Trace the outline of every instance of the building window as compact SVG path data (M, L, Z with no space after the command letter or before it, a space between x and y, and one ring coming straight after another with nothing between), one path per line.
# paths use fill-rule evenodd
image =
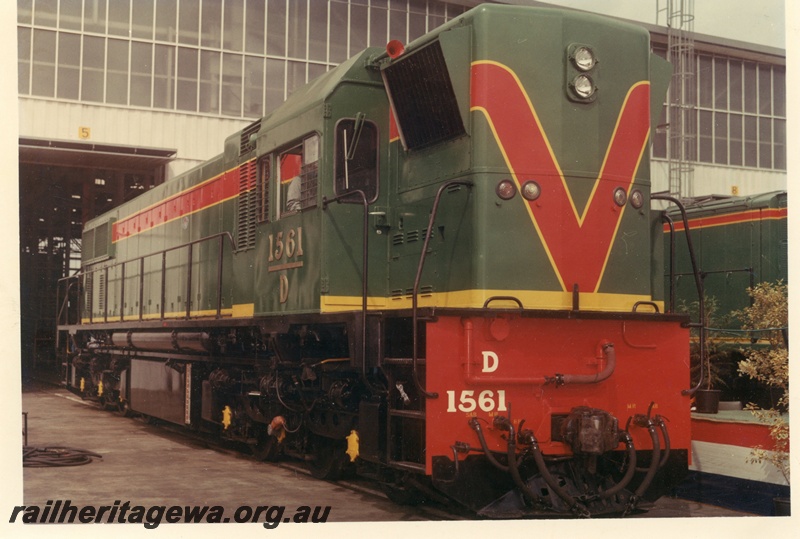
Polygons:
M240 118L260 118L281 104L293 91L369 46L384 46L391 38L408 42L466 11L466 7L436 0L330 0L326 3L312 0L17 0L19 94L88 102L143 107Z
M57 89L56 97L62 99L77 100L79 96L81 45L80 35L68 33L59 33L58 52Z
M84 32L88 32L100 34L105 34L106 30L106 22L107 18L106 7L106 0L84 0L84 12L83 16Z
M104 102L104 94L105 48L105 38L89 36L84 35L83 40L82 73L81 80L81 101Z
M215 51L202 50L200 60L200 112L219 114L220 69L220 53Z
M131 79L130 104L134 106L150 107L151 103L153 78L152 74L153 56L153 45L149 43L136 42L132 42L131 47Z
M174 90L175 78L174 74L175 58L175 47L167 45L155 45L155 51L153 63L154 82L153 85L153 108L172 109L174 105Z
M725 166L781 170L786 170L785 98L785 67L702 53L697 56L696 69L697 112L696 117L696 150L697 162ZM666 124L667 115L663 114L653 134L652 157L666 159L671 152L675 156L675 150L668 148L669 128ZM652 51L663 58L667 55L664 46L655 45Z
M56 53L56 32L44 30L34 30L33 36L32 83L32 94L44 97L53 97L55 89Z
M239 54L234 54L224 53L223 58L222 87L222 112L224 115L237 116L242 116L242 80L243 56Z
M131 37L139 39L152 40L154 27L154 0L135 0L132 4Z
M130 0L115 0L108 3L108 34L118 36L130 36Z
M18 93L25 95L244 118L259 118L279 106L292 92L368 46L384 46L392 38L407 43L464 12L467 7L436 0L329 0L325 3L310 0L18 0ZM687 149L686 155L697 156L697 162L726 166L786 170L786 112L785 67L700 52L696 62L697 135L694 148ZM673 151L669 149L667 117L664 113L653 133L653 158L666 158ZM665 46L654 45L654 53L666 57Z
M719 165L785 170L785 76L783 67L751 62L720 56L702 56L698 58L697 85L699 94L698 109L698 162Z
M179 47L178 52L177 81L177 108L184 111L195 112L197 108L198 84L198 50L193 48Z
M159 41L170 42L175 42L177 37L177 0L156 0L155 27L155 39Z
M82 0L61 0L59 12L59 28L65 30L73 30L80 31L82 27Z
M20 28L18 32L18 92L22 95L27 95L31 93L30 83L31 73L31 56L32 32L30 28Z
M107 91L106 102L116 104L120 104L124 105L128 104L128 94L129 84L128 77L130 72L128 63L129 59L129 50L130 42L124 40L108 39L108 54L106 70L106 85Z

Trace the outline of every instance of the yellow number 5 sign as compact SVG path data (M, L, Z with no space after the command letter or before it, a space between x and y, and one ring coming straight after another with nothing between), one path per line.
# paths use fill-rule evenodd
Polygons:
M90 138L91 136L91 129L88 127L79 127L79 132L78 134L79 138L85 140Z

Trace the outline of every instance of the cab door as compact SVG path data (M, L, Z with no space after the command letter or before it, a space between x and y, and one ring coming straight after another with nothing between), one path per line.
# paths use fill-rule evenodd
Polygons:
M321 283L320 307L323 312L351 311L362 309L365 250L367 259L367 296L369 309L383 309L387 304L387 215L388 211L387 164L389 125L388 103L381 87L355 86L338 95L347 96L346 103L334 99L331 108L336 115L330 119L330 135L329 146L331 154L332 176L324 188L325 206L322 216L324 262Z

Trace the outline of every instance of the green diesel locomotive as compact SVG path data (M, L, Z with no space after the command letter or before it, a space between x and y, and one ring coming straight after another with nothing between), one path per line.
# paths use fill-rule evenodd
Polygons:
M247 444L259 458L299 457L308 461L315 477L332 478L353 471L381 482L392 499L409 503L427 495L450 499L480 514L494 517L618 514L641 510L683 476L689 459L688 317L664 313L661 212L650 211L649 135L663 101L671 71L668 64L651 53L646 29L601 17L557 9L488 5L474 9L413 42L368 49L295 92L284 105L228 138L220 155L86 224L83 240L83 269L61 285L60 343L65 356L67 387L124 413L136 412Z

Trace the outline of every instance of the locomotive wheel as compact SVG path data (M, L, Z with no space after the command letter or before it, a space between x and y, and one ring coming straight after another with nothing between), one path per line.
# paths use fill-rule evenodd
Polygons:
M116 407L116 413L123 417L131 417L131 411L127 400L118 400Z
M101 397L97 397L96 402L100 409L103 410L107 410L107 400L105 396L99 396Z
M110 398L105 395L98 398L98 402L101 409L105 411L112 411L117 409L117 407L114 399Z
M309 468L313 477L320 479L334 481L341 477L349 460L345 452L346 446L343 439L340 441L315 435L311 435L309 442L312 459L309 463Z
M280 444L276 436L268 434L265 430L259 434L257 443L251 447L252 453L255 458L260 461L267 461L272 462L277 461L279 456Z

